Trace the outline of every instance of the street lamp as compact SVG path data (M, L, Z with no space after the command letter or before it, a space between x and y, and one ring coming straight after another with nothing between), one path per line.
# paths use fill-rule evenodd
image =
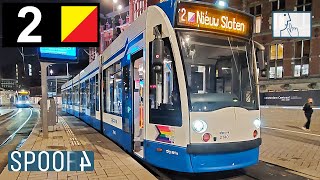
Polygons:
M122 9L122 5L118 5L117 10L121 11L120 10Z

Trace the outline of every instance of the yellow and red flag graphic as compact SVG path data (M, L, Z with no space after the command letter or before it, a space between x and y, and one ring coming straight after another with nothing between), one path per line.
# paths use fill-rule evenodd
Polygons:
M96 6L61 6L61 42L97 42L98 40L98 7Z

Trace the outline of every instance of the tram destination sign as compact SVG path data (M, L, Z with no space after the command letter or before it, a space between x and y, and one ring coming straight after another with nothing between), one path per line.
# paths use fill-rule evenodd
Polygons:
M182 2L178 4L177 11L177 17L176 21L178 27L189 28L193 28L202 30L213 31L221 33L234 35L244 37L248 37L252 34L253 26L253 17L227 8L221 9L212 5L206 5L199 3Z

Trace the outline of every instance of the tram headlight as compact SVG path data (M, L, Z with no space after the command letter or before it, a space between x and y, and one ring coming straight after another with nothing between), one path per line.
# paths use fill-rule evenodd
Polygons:
M261 125L261 121L258 117L257 119L255 119L253 123L257 129L259 129Z
M198 133L202 133L206 131L207 130L207 126L206 122L205 122L201 120L195 120L192 125L193 125L193 130Z

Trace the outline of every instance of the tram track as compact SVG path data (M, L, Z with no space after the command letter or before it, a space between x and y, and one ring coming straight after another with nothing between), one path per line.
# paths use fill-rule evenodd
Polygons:
M23 124L20 125L17 130L16 130L8 137L0 144L0 148L2 147L8 142L13 139L16 135L25 125L30 119L33 113L32 109L30 108L29 107L30 112L29 116L27 118L23 123ZM19 109L17 113L20 111L22 109Z
M35 125L38 119L39 113L37 112L39 111L32 108L27 108L23 109L18 109L16 113L5 119L5 122L1 120L0 131L0 173L6 165L7 163L8 153L9 151L18 150L26 139L27 139Z

